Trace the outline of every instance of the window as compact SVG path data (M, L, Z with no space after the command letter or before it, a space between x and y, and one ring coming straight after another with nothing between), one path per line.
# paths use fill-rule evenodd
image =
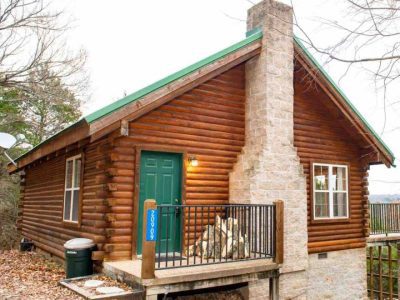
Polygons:
M345 165L338 165L314 163L313 166L313 179L314 219L329 219L348 218L348 167Z
M81 155L77 155L69 158L66 161L65 185L64 204L63 220L69 222L73 222L77 223L78 221L79 208L80 186L81 174L82 162Z

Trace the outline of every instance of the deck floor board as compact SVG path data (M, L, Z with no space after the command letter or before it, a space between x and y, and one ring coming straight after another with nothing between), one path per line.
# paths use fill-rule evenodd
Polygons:
M109 271L116 273L127 275L139 284L146 286L162 285L203 280L211 280L211 279L227 277L238 276L246 274L259 273L276 270L279 268L279 264L274 263L272 259L263 259L240 261L235 261L224 263L204 265L188 266L187 267L156 270L154 279L141 279L141 259L131 260L109 262L104 262L104 267Z

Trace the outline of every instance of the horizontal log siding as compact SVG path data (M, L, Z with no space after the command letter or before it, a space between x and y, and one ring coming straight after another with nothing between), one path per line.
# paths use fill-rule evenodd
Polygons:
M101 166L104 159L101 149L106 143L106 139L87 146L84 155L84 172L81 226L79 228L66 225L62 222L64 191L65 168L66 158L81 152L77 150L72 151L67 154L61 154L46 161L37 163L25 169L26 172L20 225L23 235L33 240L37 247L62 258L64 257L64 251L63 244L71 238L82 237L93 239L97 243L100 250L102 249L105 242L105 227L103 213L106 208L104 201L97 196L97 192L104 187L96 182L96 175L104 173Z
M132 258L132 241L137 237L134 228L137 211L133 211L135 192L135 150L140 147L185 152L189 155L196 155L200 163L196 168L187 167L185 177L185 191L182 201L187 204L227 204L229 196L229 175L244 144L244 109L245 97L244 66L240 65L186 93L129 124L129 136L112 139L103 139L87 146L85 153L81 228L66 227L62 222L62 209L64 193L65 159L73 153L56 157L41 163L36 163L26 169L26 178L23 186L20 224L23 235L32 239L37 246L55 255L63 257L63 242L75 237L86 237L94 239L108 260L128 259ZM294 124L294 141L307 178L308 196L308 245L310 253L353 248L364 247L368 224L367 218L368 176L359 162L360 150L334 115L320 102L325 98L316 92L305 92L302 85L295 84ZM350 200L351 218L348 223L311 224L310 161L350 163ZM190 244L195 240L194 224L190 224Z
M307 181L308 201L308 247L309 253L321 252L363 247L365 246L366 219L367 215L365 195L366 192L363 181L365 174L360 162L361 152L354 139L347 133L343 119L334 117L337 112L332 112L324 105L324 101L329 101L316 86L306 86L299 84L295 84L294 119L294 143L301 161ZM337 222L333 223L312 223L311 218L311 193L310 162L333 163L331 162L350 164L349 176L350 180L349 185L350 195L349 199L350 211L350 220L346 223Z
M189 155L196 155L199 161L199 166L195 168L187 167L185 177L185 191L182 201L187 204L227 204L229 196L229 180L228 176L244 144L244 109L245 97L244 66L240 65L195 88L129 124L129 136L116 138L113 143L111 183L113 183L112 198L114 202L113 208L114 230L109 246L112 251L111 258L116 259L130 259L132 238L136 239L136 229L132 232L132 220L137 216L133 209L135 165L135 147L141 147L179 152L185 152ZM191 242L195 239L191 231Z
M125 138L114 139L112 150L110 153L110 165L107 171L109 182L107 187L108 193L108 202L110 207L110 211L107 215L107 219L109 223L107 230L107 234L108 240L104 250L108 253L108 259L112 260L131 259L132 255L132 238L133 218L134 180L135 156L135 148L129 144L127 145L121 143Z

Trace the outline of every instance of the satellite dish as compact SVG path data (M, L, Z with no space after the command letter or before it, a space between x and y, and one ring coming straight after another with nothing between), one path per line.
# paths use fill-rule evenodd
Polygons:
M16 142L17 141L15 137L11 135L6 133L0 132L0 147L6 149L8 149L12 147Z

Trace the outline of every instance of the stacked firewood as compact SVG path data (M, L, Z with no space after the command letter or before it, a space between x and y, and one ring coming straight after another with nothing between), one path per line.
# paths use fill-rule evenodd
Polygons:
M201 235L196 241L194 245L191 245L188 249L188 256L201 256L206 259L208 258L223 259L229 258L232 259L241 259L248 258L250 255L249 242L247 234L242 233L238 225L238 220L230 217L226 220L222 219L217 215L215 225L207 225L205 226Z

